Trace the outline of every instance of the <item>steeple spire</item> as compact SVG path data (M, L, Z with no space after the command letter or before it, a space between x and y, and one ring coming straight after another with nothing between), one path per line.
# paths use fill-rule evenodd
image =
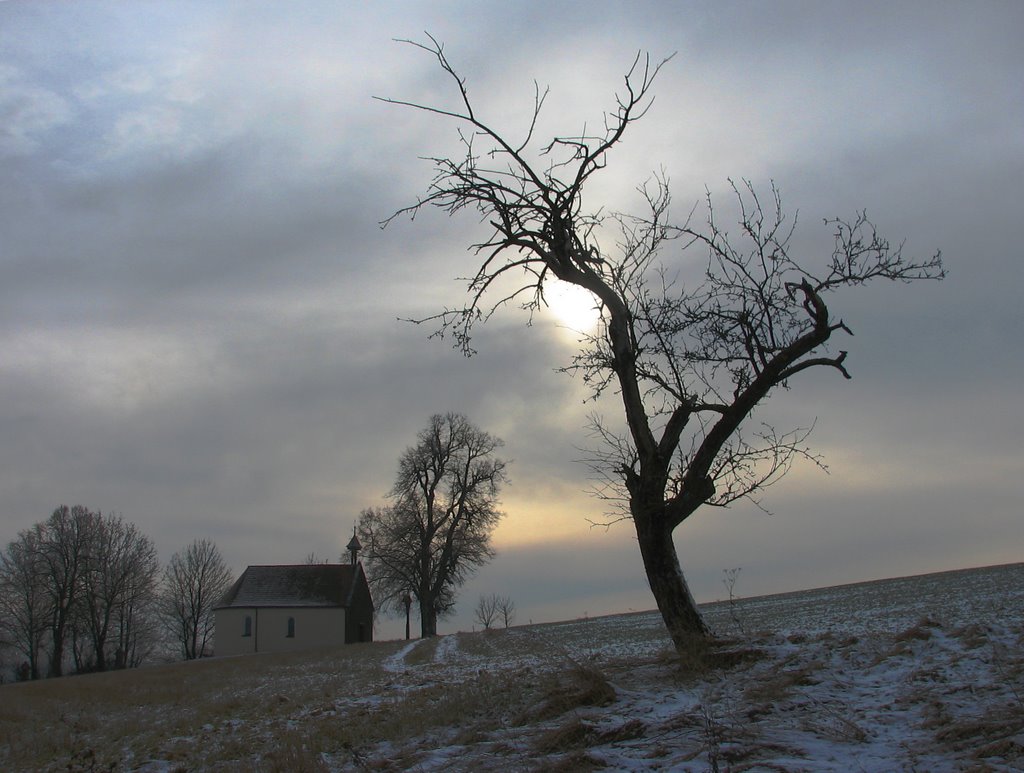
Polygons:
M362 546L356 535L356 527L353 525L353 535L346 548L350 554L350 562L354 567L357 562L357 554L362 548Z

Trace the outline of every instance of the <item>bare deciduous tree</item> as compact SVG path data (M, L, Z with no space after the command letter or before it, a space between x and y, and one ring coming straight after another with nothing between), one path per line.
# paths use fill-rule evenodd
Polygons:
M514 622L516 615L516 609L514 601L509 596L499 596L497 599L497 611L502 620L504 627L507 628Z
M378 608L398 613L406 610L402 600L409 593L419 606L422 637L437 635L437 619L454 608L456 590L477 568L494 556L489 537L502 515L497 509L499 489L506 479L506 463L494 455L503 442L473 425L464 415L451 413L433 416L427 428L418 433L417 444L403 453L388 506L364 510L356 529L364 550L363 557Z
M82 506L77 505L72 507L62 506L56 509L48 520L35 526L37 546L45 580L45 587L49 597L50 676L61 676L63 672L66 644L75 622L86 559L88 537L99 515Z
M155 581L160 568L153 542L119 516L106 516L82 506L57 508L49 519L20 534L0 557L0 584L5 624L29 665L29 677L39 678L38 653L47 642L50 647L49 676L62 675L69 648L77 672L137 665L145 653L137 646L149 633L143 630L155 595Z
M80 601L96 670L103 671L112 666L123 667L128 664L129 651L135 649L139 632L135 629L142 611L154 596L159 569L157 552L151 540L140 532L136 526L115 515L97 516L86 538L86 550Z
M24 657L28 667L26 677L32 679L41 677L40 660L49 623L49 597L45 584L45 574L38 545L38 533L32 528L21 533L17 539L11 542L0 556L0 622L8 640Z
M183 550L173 555L165 569L161 591L160 614L166 628L186 660L196 659L210 654L214 629L214 609L231 585L232 575L214 542L204 539L196 540Z
M490 629L498 617L498 598L496 594L491 594L487 596L481 595L474 611L474 620L486 629Z
M159 643L159 622L157 618L157 609L160 569L155 553L151 558L142 545L135 555L136 562L132 567L121 595L116 604L114 630L112 634L116 641L115 654L115 665L120 668L138 667Z
M702 506L724 506L757 493L784 475L796 457L815 458L804 444L807 431L750 430L752 412L771 394L812 368L829 368L848 378L845 351L831 355L825 348L834 334L851 331L828 307L828 294L877 279L907 281L944 276L939 253L922 261L910 260L877 233L865 214L826 222L835 234L832 254L820 264L796 258L789 249L794 222L785 216L777 189L765 201L749 182L732 186L739 224L735 236L718 222L710 195L704 196L703 219L693 209L682 223L671 220L668 177L661 173L639 188L647 204L643 215L612 214L584 206L584 188L606 166L610 152L651 106L653 84L663 64L638 55L599 131L535 142L534 132L548 92L536 88L532 118L523 137L513 140L486 122L473 107L467 86L435 39L410 44L432 55L455 89L459 105L450 109L398 99L383 100L456 121L465 152L462 157L434 157L435 175L425 196L385 221L432 206L451 214L470 209L492 229L474 248L480 259L468 278L467 303L417 321L437 324L436 335L453 335L456 347L470 355L473 326L509 303L533 312L545 304L545 289L558 280L588 290L601 314L600 326L564 370L581 375L596 396L611 388L620 395L626 429L619 433L598 419L593 427L604 443L591 461L608 485L603 495L622 504L622 515L633 522L651 590L677 648L709 633L684 579L672 537L674 530ZM684 284L679 256L695 249L704 252L705 274ZM677 262L665 259L671 247Z

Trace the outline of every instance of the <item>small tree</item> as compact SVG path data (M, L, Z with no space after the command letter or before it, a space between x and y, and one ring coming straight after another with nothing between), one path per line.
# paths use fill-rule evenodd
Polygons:
M214 608L232 584L232 575L214 542L204 539L196 540L183 550L173 555L165 569L160 604L160 613L166 629L186 660L196 659L210 654L214 629Z
M473 425L464 415L451 413L432 417L428 426L418 434L417 443L402 455L388 506L368 509L362 512L356 529L363 548L363 557L378 608L397 614L405 610L402 600L407 593L418 603L422 637L437 635L437 617L450 613L454 606L456 591L475 570L495 555L489 539L502 514L497 509L499 491L506 478L506 463L494 455L503 442Z
M789 386L808 369L829 368L848 378L845 350L833 355L824 349L834 334L851 331L828 307L828 294L877 280L907 281L944 276L939 254L920 262L908 260L877 233L865 214L827 221L834 234L834 252L820 264L796 258L789 247L794 224L784 213L778 192L763 200L749 182L733 187L739 217L735 235L719 224L710 196L706 196L705 219L671 220L668 180L661 174L639 189L647 205L642 215L612 214L584 203L584 190L592 177L606 167L610 152L651 106L653 84L662 65L638 55L625 78L624 88L598 130L536 142L533 134L548 92L537 90L524 137L510 138L488 123L474 108L465 79L458 74L434 38L413 44L433 56L452 84L459 104L451 110L409 101L384 100L456 121L465 153L460 157L432 158L436 171L425 197L391 217L435 206L451 215L469 209L492 230L474 246L480 257L468 275L468 301L428 318L468 356L474 325L511 302L531 312L545 305L545 290L558 280L589 291L602 315L599 330L587 338L566 371L580 374L597 396L612 388L621 401L626 429L619 432L598 419L593 428L603 443L591 463L608 485L601 493L621 508L616 515L632 520L652 594L678 649L709 633L684 578L672 537L675 529L703 506L722 507L755 494L783 476L797 457L815 458L803 443L807 431L749 430L754 409L778 389ZM692 248L704 253L705 274L684 284L678 255ZM668 248L675 248L677 263L663 260Z
M498 614L501 618L505 628L508 628L514 622L516 615L516 609L514 601L509 596L499 596L497 599L497 610Z
M498 616L498 596L493 593L487 596L481 595L474 611L475 620L486 629L490 629Z

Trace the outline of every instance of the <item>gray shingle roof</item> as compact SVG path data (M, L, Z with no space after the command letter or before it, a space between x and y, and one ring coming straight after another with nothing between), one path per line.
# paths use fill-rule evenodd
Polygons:
M353 582L357 575L357 567L346 564L323 564L317 565L253 566L246 569L219 603L218 608L233 607L343 607L348 605Z

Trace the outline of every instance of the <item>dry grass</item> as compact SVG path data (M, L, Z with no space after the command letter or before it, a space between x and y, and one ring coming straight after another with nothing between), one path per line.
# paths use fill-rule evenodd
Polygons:
M545 760L536 764L534 770L544 773L590 773L597 770L603 770L608 767L601 761L583 751L578 750L560 757Z
M245 756L255 726L274 724L290 718L298 708L323 701L323 696L365 689L369 684L384 677L379 665L381 653L397 649L391 645L351 645L342 651L305 653L300 656L265 655L200 661L4 686L0 722L1 767L17 770L104 770L126 757L139 763L155 759L185 763L208 750L210 759L231 760ZM203 738L201 745L183 739Z
M542 700L527 709L516 718L515 724L519 725L532 724L560 716L571 710L583 707L595 707L606 706L615 700L617 694L604 673L594 667L573 662L566 671L556 676L552 684L545 690Z
M850 708L845 705L833 705L815 701L813 715L803 723L804 727L821 737L844 743L864 743L868 738L868 734L863 727L852 719Z
M930 639L933 635L934 630L941 627L940 623L928 617L923 617L917 621L914 625L896 634L893 639L897 642L922 641Z
M961 640L968 649L977 649L987 644L989 640L989 631L986 626L976 623L972 623L952 630L951 635Z
M136 766L156 761L189 770L321 771L329 769L324 759L349 767L383 770L407 769L421 764L425 753L415 739L431 739L425 747L487 744L491 733L503 728L555 718L582 707L605 707L617 696L604 673L590 665L578 663L540 674L528 668L461 671L457 680L443 678L444 663L435 663L438 641L426 641L413 648L404 659L404 673L390 673L381 664L404 644L355 645L331 651L289 655L264 655L205 661L7 686L0 714L0 768L7 770L113 771L127 758ZM457 645L472 653L488 653L496 659L522 643L489 633L458 636ZM382 743L395 751L384 756L372 754ZM597 733L596 739L612 739L613 735ZM633 724L620 733L637 732Z
M596 737L596 731L594 727L575 714L563 723L541 734L532 744L534 752L543 755L548 755L570 751L582 750L593 744Z
M329 768L319 754L314 753L310 748L304 736L294 731L290 731L282 735L274 749L270 750L266 757L261 761L257 769L261 773L328 773Z
M662 655L662 660L673 665L679 677L689 680L704 678L715 672L726 671L757 660L764 654L744 640L731 638L718 638L703 640L694 638L684 649L667 651Z
M601 730L595 723L587 721L577 714L574 714L560 724L541 733L532 741L531 748L535 754L547 757L553 755L562 755L554 769L574 770L579 769L589 770L604 766L585 753L587 750L594 747L636 740L644 737L647 729L644 723L638 720L631 720L606 730ZM584 766L581 768L569 767L570 763Z
M790 697L795 688L803 686L810 686L816 683L814 674L823 666L818 662L796 662L792 659L782 663L770 675L750 685L745 692L746 699L752 704L768 704L775 705Z

